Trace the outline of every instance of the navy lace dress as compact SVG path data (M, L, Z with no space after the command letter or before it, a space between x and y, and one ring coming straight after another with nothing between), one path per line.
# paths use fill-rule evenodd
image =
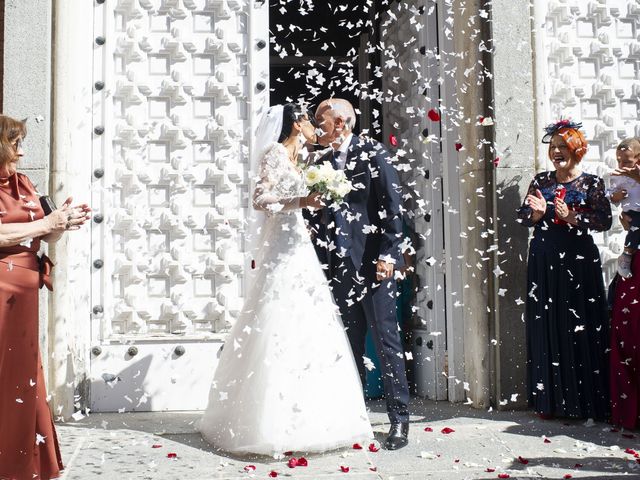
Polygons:
M610 204L605 195L604 181L597 176L584 173L570 183L558 183L554 172L544 172L535 176L527 193L534 195L538 188L548 202L544 218L534 224L531 219L532 209L525 204L518 210L519 222L528 227L534 227L528 258L526 317L526 327L528 358L528 396L530 405L539 413L550 416L603 419L609 417L608 370L608 312L599 252L589 232L609 230L612 221ZM577 212L578 226L555 221L554 198L558 187L565 189L565 201L571 209Z

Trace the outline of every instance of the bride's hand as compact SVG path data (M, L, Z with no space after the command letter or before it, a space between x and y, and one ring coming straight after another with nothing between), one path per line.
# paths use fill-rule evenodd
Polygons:
M316 192L302 198L300 204L301 208L306 208L314 210L324 208L325 204L320 193Z

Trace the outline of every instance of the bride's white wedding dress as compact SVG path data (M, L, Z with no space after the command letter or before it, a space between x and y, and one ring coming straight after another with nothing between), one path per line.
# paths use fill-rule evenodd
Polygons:
M228 452L264 454L279 457L286 451L320 452L372 439L372 432L365 406L358 373L345 331L295 198L307 195L302 173L290 162L285 146L276 142L262 159L255 203L271 211L265 221L259 238L261 247L256 257L255 277L241 314L226 340L210 391L209 404L199 426L202 436L217 448Z

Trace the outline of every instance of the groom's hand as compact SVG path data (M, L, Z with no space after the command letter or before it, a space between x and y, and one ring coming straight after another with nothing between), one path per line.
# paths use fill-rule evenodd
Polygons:
M376 280L380 281L392 278L394 270L394 264L378 259L376 267Z

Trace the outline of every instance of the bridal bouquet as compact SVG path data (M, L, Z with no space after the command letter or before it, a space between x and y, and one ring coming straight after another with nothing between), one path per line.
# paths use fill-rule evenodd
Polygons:
M340 203L349 192L353 190L353 185L346 177L344 171L334 169L330 162L326 161L319 165L311 165L304 170L306 184L311 193L317 192L329 198L335 202Z

